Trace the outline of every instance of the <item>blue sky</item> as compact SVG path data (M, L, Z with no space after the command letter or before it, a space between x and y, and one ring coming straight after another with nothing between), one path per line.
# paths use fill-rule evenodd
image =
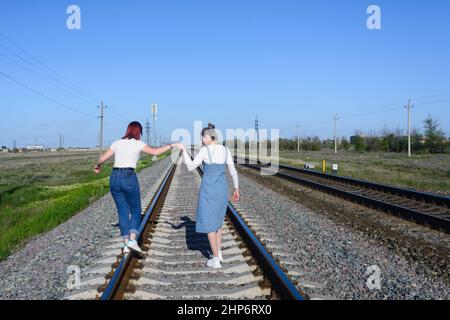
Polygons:
M66 146L95 146L98 141L97 103L102 99L110 108L106 110L105 145L121 137L128 120L146 121L152 101L159 104L158 132L167 138L175 128L193 129L193 120L215 123L219 128L250 128L257 113L262 128L280 128L282 136L290 137L296 134L296 123L301 122L303 135L333 136L332 114L339 113L339 135L348 137L357 130L365 131L399 127L405 129L406 113L403 106L410 97L417 106L413 111L413 126L422 128L421 121L429 114L437 118L445 131L450 134L450 19L450 2L401 0L390 1L336 0L325 1L275 0L184 1L48 0L2 0L0 4L0 32L72 84L82 89L82 93L73 93L60 83L55 87L42 79L50 80L48 75L26 64L36 62L0 35L0 72L51 98L79 111L75 112L35 94L10 79L0 76L0 144L10 146L14 138L20 146L36 142L52 146L58 145L58 133L64 134ZM371 4L379 5L382 12L382 31L366 29L367 7ZM81 7L81 30L67 30L66 25L66 8L73 3ZM23 65L34 70L34 74L16 64Z

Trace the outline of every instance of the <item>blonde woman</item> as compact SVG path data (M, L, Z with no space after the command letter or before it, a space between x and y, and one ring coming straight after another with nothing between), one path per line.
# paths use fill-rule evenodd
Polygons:
M226 165L232 177L234 186L233 200L238 201L240 196L239 191L238 177L230 151L227 147L217 144L217 137L214 125L210 124L202 130L202 140L203 146L193 161L182 145L179 147L183 149L183 157L189 171L196 169L199 165L203 163L203 174L198 201L196 216L196 233L206 233L212 250L213 256L207 263L208 267L216 268L221 268L221 262L224 261L221 249L222 235L222 227L227 209L228 197L228 185L225 173Z

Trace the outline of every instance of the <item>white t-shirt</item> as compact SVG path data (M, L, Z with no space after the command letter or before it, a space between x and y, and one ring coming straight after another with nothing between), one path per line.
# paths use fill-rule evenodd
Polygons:
M114 151L115 158L114 167L117 168L136 168L138 162L140 158L140 154L143 149L146 145L143 141L134 139L121 139L115 141L109 148Z
M186 149L184 149L183 155L185 164L186 164L189 171L191 171L198 167L203 161L210 164L207 147L209 149L212 163L223 164L225 163L225 158L227 159L226 164L228 167L235 188L238 188L239 185L237 172L235 168L234 161L229 148L219 144L210 144L208 147L202 146L197 154L194 158L194 160L191 159Z

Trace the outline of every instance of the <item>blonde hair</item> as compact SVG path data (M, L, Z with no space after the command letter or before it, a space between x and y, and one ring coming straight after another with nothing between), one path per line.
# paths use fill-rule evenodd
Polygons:
M214 141L216 140L217 136L215 128L215 125L208 123L208 127L203 128L202 131L202 137L206 135L207 135Z

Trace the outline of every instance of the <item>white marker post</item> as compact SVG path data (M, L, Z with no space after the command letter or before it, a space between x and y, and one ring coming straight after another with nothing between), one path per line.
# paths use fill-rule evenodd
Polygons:
M338 164L333 164L332 167L332 173L335 175L337 175L338 169Z

